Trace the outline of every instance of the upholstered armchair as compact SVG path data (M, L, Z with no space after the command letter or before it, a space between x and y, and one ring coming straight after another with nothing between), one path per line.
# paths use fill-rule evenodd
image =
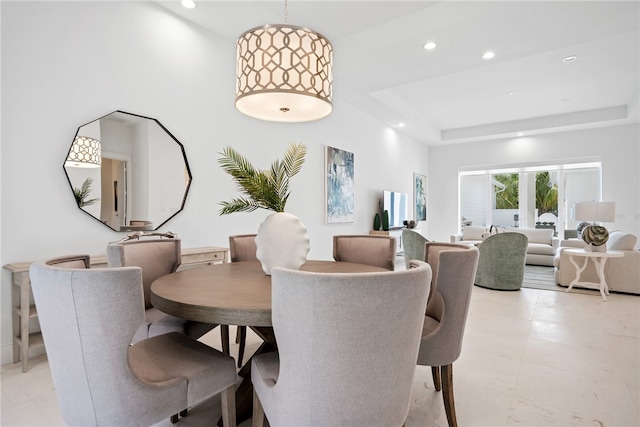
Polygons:
M513 232L506 232L488 236L479 246L479 258L477 271L475 279L475 285L483 287L498 290L517 290L521 288L523 282L527 248L528 246L528 239L525 234Z
M278 353L266 353L253 357L251 377L254 388L253 426L262 426L265 414L271 426L402 426L409 411L411 389L432 269L424 262L415 262L415 268L407 270L360 274L315 273L277 268L272 269L272 323L278 343Z
M404 256L406 268L409 268L411 260L416 260L425 261L425 243L430 242L423 235L410 229L402 229L402 239Z
M620 231L610 231L606 247L608 251L621 251L624 257L608 259L605 265L604 274L610 291L640 294L640 252L637 248L637 236ZM585 248L585 243L580 239L571 239L562 241L562 245L556 253L554 262L555 268L555 280L558 285L566 287L573 281L576 275L576 268L570 261L565 249L569 247ZM589 261L580 277L580 281L595 282L599 281L593 262Z
M350 262L378 266L390 270L394 270L396 253L395 238L391 236L377 235L335 235L333 238L333 258L337 261Z
M132 426L151 425L170 417L175 422L180 411L221 392L224 426L235 426L235 386L237 379L233 358L180 333L167 333L130 344L145 319L141 268L136 267L87 269L75 256L31 264L30 273L34 298L37 307L51 373L62 416L67 424L88 426L97 425Z

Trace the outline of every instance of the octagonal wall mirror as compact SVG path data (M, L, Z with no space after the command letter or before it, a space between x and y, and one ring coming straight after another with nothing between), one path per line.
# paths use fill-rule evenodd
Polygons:
M83 211L110 228L117 231L157 230L183 209L192 178L183 145L156 119L120 111L116 111L79 127L69 150L64 169L77 205Z

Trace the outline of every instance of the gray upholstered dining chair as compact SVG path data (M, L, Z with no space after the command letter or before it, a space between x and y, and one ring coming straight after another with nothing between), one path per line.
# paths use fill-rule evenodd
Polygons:
M174 423L180 411L221 392L223 421L225 426L235 426L235 386L237 379L233 358L182 334L169 333L142 340L131 346L132 338L145 319L142 290L142 273L139 267L89 269L82 264L82 258L89 260L89 256L71 256L33 263L30 270L33 292L52 376L62 415L68 425L105 425L130 426L151 425L170 417Z
M256 255L257 247L255 241L256 234L245 234L241 235L233 235L229 236L229 240L230 256L231 262L254 261L258 261ZM246 343L246 326L238 326L237 328L236 341L239 345L237 365L239 369L242 365L242 364Z
M378 266L390 270L394 270L396 249L395 238L391 236L379 235L333 235L333 257L335 261L350 262Z
M402 243L406 268L409 268L411 260L419 260L423 261L425 258L425 243L430 242L423 235L410 229L406 228L402 230Z
M418 357L418 365L431 366L434 385L437 391L443 390L444 406L449 426L457 426L457 420L454 401L452 367L454 361L458 359L461 352L462 342L475 274L478 262L479 252L476 247L458 244L430 242L425 244L425 260L432 268L432 281L431 292L426 312Z
M402 426L409 410L411 388L431 277L431 270L426 263L417 261L410 270L367 273L316 273L278 268L272 269L272 321L279 353L264 353L253 358L251 376L254 387L253 427L263 426L265 415L271 426Z
M524 233L506 232L492 235L484 239L479 246L479 261L474 283L478 286L496 290L517 290L521 289L524 277L528 239Z
M162 312L152 305L150 288L153 281L162 276L175 272L181 264L181 240L175 238L163 239L131 240L107 244L107 258L109 267L125 267L134 266L142 268L144 304L145 303L146 322L134 336L133 342L150 337L171 332L180 332L197 339L218 325L209 324L184 320ZM227 326L226 341L222 341L224 353L229 354L228 328ZM224 333L222 329L221 334L224 338Z

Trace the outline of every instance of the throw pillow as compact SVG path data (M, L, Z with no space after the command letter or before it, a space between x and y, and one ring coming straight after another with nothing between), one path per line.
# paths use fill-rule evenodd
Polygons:
M609 239L606 246L608 250L634 250L637 238L636 236L628 233L624 233L620 231L614 231L609 234Z

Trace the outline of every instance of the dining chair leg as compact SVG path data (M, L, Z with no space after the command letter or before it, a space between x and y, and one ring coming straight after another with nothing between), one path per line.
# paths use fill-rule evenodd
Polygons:
M221 404L223 427L236 427L236 415L235 388L235 384L229 387L222 391L221 396Z
M253 404L252 423L252 427L263 427L265 417L263 408L255 390L254 389L253 396Z
M237 331L237 336L240 339L236 341L239 343L239 344L237 367L240 368L242 367L242 363L245 349L246 341L246 336L247 330L246 326L238 326Z
M222 350L224 354L230 355L229 333L229 326L227 325L220 325L220 329L222 345Z
M240 342L241 334L241 326L238 326L237 329L236 338L235 342L238 343Z
M455 410L454 396L453 387L452 368L452 364L441 367L443 380L443 395L445 410L449 426L450 427L457 427L457 420Z
M440 367L431 367L433 381L436 391L440 391L441 389L441 384Z

